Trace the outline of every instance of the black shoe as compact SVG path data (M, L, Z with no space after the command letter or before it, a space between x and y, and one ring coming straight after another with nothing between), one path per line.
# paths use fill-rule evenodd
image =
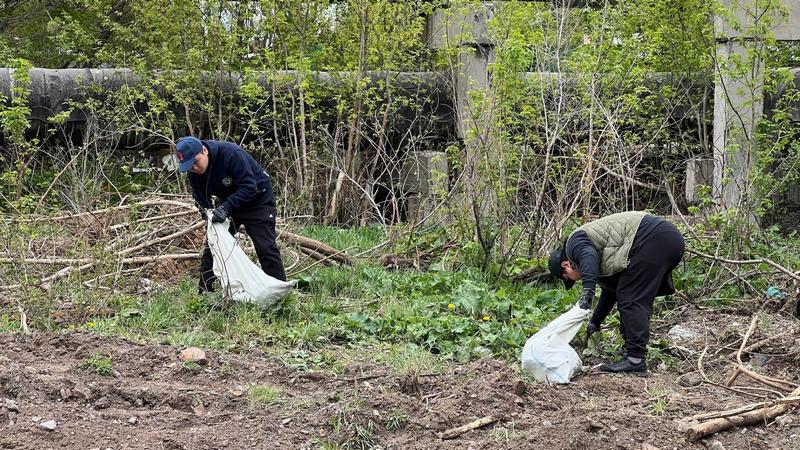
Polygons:
M613 363L607 363L600 366L599 369L604 372L615 373L629 373L636 376L645 377L649 376L646 364L643 359L640 363L634 363L629 359L625 358Z
M623 348L617 350L612 353L613 356L622 359L627 359L627 353L625 349Z

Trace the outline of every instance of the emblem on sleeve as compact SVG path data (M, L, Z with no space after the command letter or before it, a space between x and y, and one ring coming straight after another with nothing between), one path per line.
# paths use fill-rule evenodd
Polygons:
M226 177L222 179L222 184L227 187L231 186L232 184L232 180L230 177Z

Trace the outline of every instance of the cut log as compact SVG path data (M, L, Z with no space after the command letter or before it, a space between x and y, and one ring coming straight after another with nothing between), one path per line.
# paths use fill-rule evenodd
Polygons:
M690 427L687 431L687 441L693 442L703 438L731 428L757 424L764 424L768 421L786 413L789 410L795 406L791 403L786 403L773 406L765 407L728 417L722 417L710 420ZM788 397L793 397L800 396L800 388L793 391Z
M278 239L284 240L288 242L296 244L314 251L331 257L336 261L343 264L352 265L352 259L343 251L338 250L331 246L317 240L283 230L278 230Z

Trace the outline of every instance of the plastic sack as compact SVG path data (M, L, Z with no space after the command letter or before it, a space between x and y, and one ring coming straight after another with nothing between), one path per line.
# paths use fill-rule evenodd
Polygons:
M268 308L285 297L295 285L294 281L284 282L267 275L253 262L249 258L238 244L234 236L229 233L230 222L214 223L209 220L207 226L207 234L208 244L213 257L213 271L220 281L225 293L235 301L253 303L263 308Z
M562 384L569 383L571 378L580 371L582 363L578 354L569 344L579 330L583 322L588 319L592 311L583 309L576 304L568 311L558 317L527 340L522 353L522 360L523 368L532 374L536 380L550 384Z

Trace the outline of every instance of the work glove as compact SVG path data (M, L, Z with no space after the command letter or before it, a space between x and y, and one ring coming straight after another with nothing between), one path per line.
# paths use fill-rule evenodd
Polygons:
M589 289L584 289L581 294L578 304L579 304L580 308L587 310L591 310L593 301L595 294L593 290Z
M596 333L600 330L599 326L590 321L589 321L587 325L585 333L585 337L584 348L588 349L589 345L589 341L592 335Z
M212 223L221 223L226 220L228 216L228 211L221 205L216 207L213 211L212 216Z

